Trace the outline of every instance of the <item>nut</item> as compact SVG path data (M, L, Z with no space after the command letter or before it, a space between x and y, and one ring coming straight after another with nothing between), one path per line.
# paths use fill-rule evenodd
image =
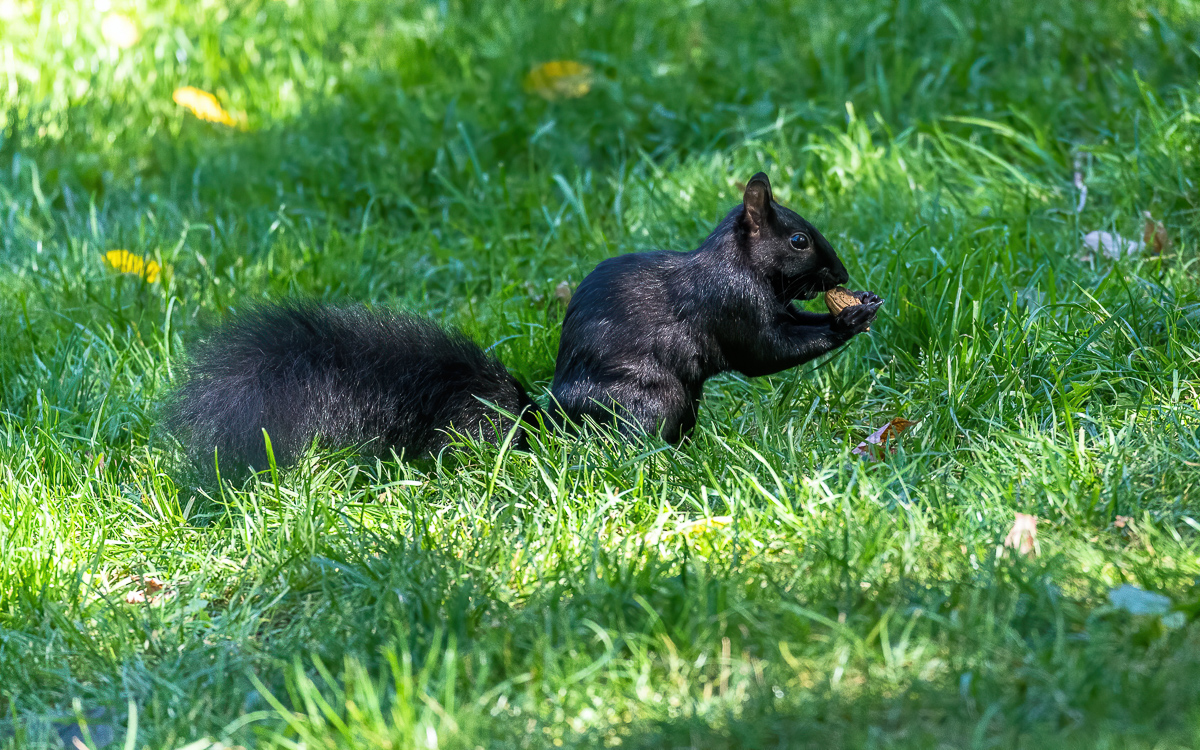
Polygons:
M836 287L827 291L824 296L825 302L831 314L838 315L844 308L860 304L858 296L853 292L841 287Z
M852 306L863 304L857 293L841 287L836 287L827 291L824 297L827 307L832 314L836 315L846 308ZM865 330L869 331L871 326L867 326Z

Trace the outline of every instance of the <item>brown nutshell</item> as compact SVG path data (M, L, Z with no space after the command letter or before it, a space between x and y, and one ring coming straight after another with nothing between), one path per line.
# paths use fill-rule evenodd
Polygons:
M824 300L831 314L836 315L846 308L855 305L861 304L859 297L853 292L842 287L836 287L825 292ZM870 331L870 325L865 330Z
M840 313L844 308L860 304L860 300L853 292L841 287L836 287L827 291L824 296L825 302L830 312L835 315Z

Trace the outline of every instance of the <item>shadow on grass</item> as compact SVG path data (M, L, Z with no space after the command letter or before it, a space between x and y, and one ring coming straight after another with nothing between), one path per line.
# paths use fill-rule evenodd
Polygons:
M401 546L388 545L368 558L302 562L327 603L319 617L304 627L322 635L314 651L325 664L354 660L372 674L381 671L380 654L394 648L467 692L454 700L472 708L474 728L500 747L525 735L535 716L537 732L580 748L610 746L616 737L628 748L738 748L868 746L930 747L935 745L1049 747L1108 736L1139 739L1187 736L1200 690L1200 635L1194 626L1168 632L1153 618L1124 616L1081 601L1048 602L1062 595L1036 569L1000 571L991 579L933 581L911 586L900 583L858 598L841 627L827 606L801 618L807 602L845 599L818 573L807 596L781 596L752 584L753 568L723 568L666 558L634 549L617 552L595 551L590 560L576 558L539 574L540 583L519 599L505 593L504 553L484 540L457 550L436 547L418 535ZM582 709L603 715L606 690L617 704L601 730L572 736L564 721ZM911 637L923 644L905 653L908 635L886 637L888 617L924 608L927 613ZM493 708L496 696L477 704L495 686L508 684L507 701L529 711L519 719ZM586 683L599 703L579 699L578 674L591 674ZM274 644L292 654L301 642ZM457 648L453 670L442 655ZM971 591L991 592L971 605ZM638 674L654 688L638 690Z

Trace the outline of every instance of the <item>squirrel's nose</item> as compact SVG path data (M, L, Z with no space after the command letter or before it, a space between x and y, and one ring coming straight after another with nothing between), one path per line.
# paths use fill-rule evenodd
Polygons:
M848 283L848 274L844 267L839 263L835 268L826 267L821 269L820 276L823 282L830 288Z

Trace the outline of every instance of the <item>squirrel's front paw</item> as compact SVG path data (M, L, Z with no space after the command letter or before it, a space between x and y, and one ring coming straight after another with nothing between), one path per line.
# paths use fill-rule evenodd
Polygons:
M881 304L885 301L873 292L869 291L856 291L851 293L857 298L859 304L863 305L876 304L876 303Z
M851 306L842 309L834 318L832 327L835 332L848 338L869 329L870 324L874 320L883 301L875 296L875 301Z

